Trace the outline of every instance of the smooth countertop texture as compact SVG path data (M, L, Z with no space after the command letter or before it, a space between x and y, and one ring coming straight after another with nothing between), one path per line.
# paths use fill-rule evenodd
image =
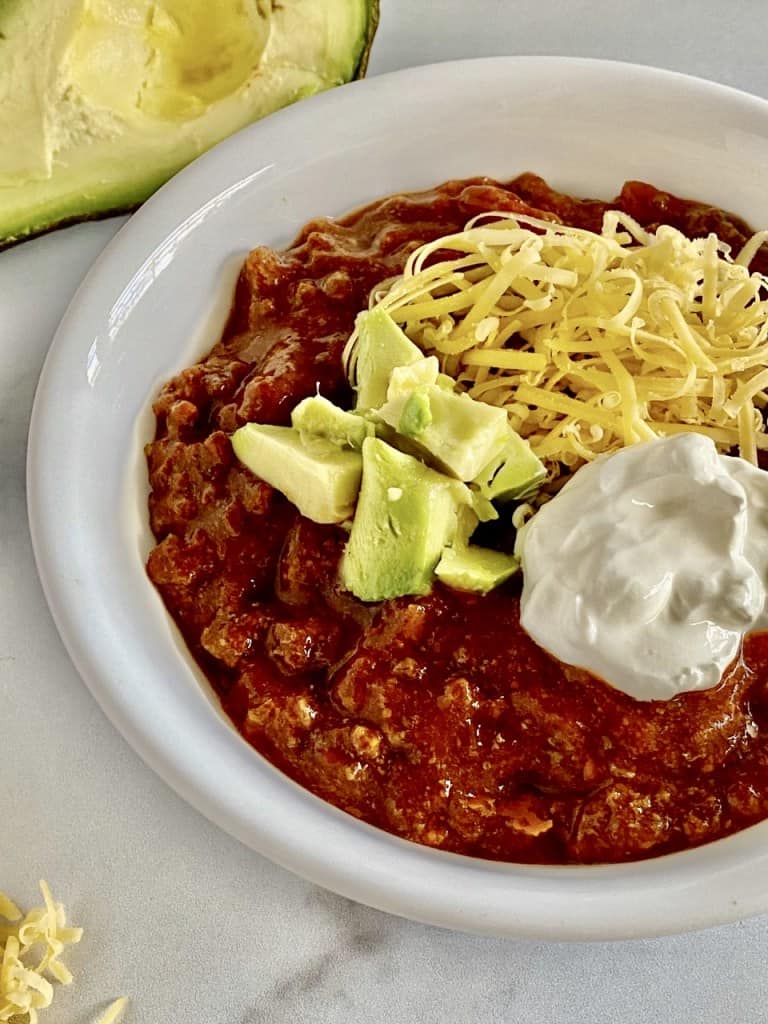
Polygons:
M550 944L480 938L424 927L350 903L292 876L229 838L177 798L137 757L104 717L70 664L49 616L34 568L27 525L24 486L25 441L35 384L55 327L87 269L123 221L114 220L72 228L0 254L0 689L2 766L0 776L0 886L26 904L36 897L36 879L46 877L87 935L68 958L78 984L59 991L45 1024L89 1024L117 994L133 999L126 1021L147 1024L261 1024L371 1022L394 1024L465 1022L531 1024L768 1021L768 918L688 936L614 944ZM438 60L497 54L565 54L623 59L685 71L768 96L763 0L651 0L641 5L622 0L434 0L382 0L382 23L373 51L370 74Z

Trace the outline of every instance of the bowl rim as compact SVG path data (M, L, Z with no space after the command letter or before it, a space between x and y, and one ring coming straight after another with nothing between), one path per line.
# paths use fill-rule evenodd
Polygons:
M67 406L67 341L97 316L98 294L128 266L137 266L149 240L155 252L171 207L203 198L208 178L230 180L222 170L235 163L242 144L262 141L279 148L280 141L325 120L412 94L429 82L461 81L477 73L495 78L548 67L560 79L587 74L619 85L630 76L638 82L684 87L694 95L735 104L756 114L768 136L768 100L699 78L647 66L581 58L519 56L452 61L391 72L318 95L248 127L202 156L158 191L124 227L97 260L75 296L53 340L37 388L30 425L27 468L28 514L35 560L48 605L71 660L107 716L137 752L178 794L226 831L279 864L316 883L360 902L426 923L489 934L544 939L614 939L682 932L768 911L768 892L757 891L753 880L768 863L768 821L701 848L625 865L573 866L533 866L478 860L419 846L366 825L308 793L261 758L223 722L209 726L209 751L222 759L230 778L242 777L281 807L261 811L234 793L221 794L196 759L181 754L160 731L162 709L155 723L134 711L123 679L114 680L105 643L94 646L74 610L83 593L78 564L71 565L72 549L62 550L67 528L55 511L63 480L50 446ZM285 833L284 806L304 827ZM195 706L188 714L196 729L209 712ZM110 642L120 643L118 632L107 633Z

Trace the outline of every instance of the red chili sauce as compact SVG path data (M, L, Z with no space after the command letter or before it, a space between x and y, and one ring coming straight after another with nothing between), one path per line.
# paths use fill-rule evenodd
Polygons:
M737 249L752 233L739 219L712 207L676 198L645 184L630 181L612 203L578 200L552 191L541 179L526 173L506 186L487 179L450 182L431 192L387 198L339 221L313 220L285 253L256 248L244 263L224 337L206 358L168 382L155 403L157 437L148 447L151 525L158 543L148 559L148 573L235 726L260 753L309 790L355 816L409 840L470 855L520 862L582 863L643 858L701 844L768 817L768 635L748 637L741 657L717 688L663 702L642 703L552 659L519 627L519 578L483 597L435 585L430 596L365 605L341 589L336 574L346 534L339 528L313 524L235 460L228 436L247 420L285 425L296 402L317 391L338 402L352 404L339 356L372 287L401 270L408 254L420 244L456 229L484 209L553 214L568 224L599 230L605 209L623 209L647 227L669 222L692 237L713 231ZM768 272L764 251L753 266Z

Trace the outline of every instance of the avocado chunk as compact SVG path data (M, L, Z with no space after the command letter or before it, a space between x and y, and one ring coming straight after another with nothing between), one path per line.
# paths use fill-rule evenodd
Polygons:
M408 438L415 438L422 434L431 423L433 419L429 397L425 389L421 388L412 392L405 400L397 426L397 432Z
M452 588L477 592L485 594L507 580L519 570L520 564L518 559L511 555L473 545L465 547L449 547L445 549L435 569L436 576L444 583Z
M423 352L412 342L383 309L375 308L359 315L357 344L354 354L354 378L352 382L356 390L356 409L374 409L384 404L392 371L396 368L420 362L424 359Z
M522 499L532 494L546 477L546 468L534 453L526 440L509 428L509 437L502 451L479 472L473 482L477 485L481 494L490 501L503 502Z
M438 383L439 378L444 377L439 371L439 363L436 356L428 356L408 364L394 367L391 372L386 394L386 400L389 401L402 396L407 396L417 389L426 385L432 385ZM449 391L454 389L453 379L445 377L450 382Z
M307 448L311 448L314 441L319 438L342 448L360 449L366 436L373 433L373 426L360 415L343 410L322 396L316 395L305 399L294 408L291 415L292 426L299 431L302 442Z
M237 458L255 474L287 497L304 516L318 523L340 523L351 518L360 485L363 461L359 452L341 449L332 443L318 440L310 452L303 444L299 432L293 428L249 423L238 429L232 436L231 443Z
M439 468L461 480L472 481L484 466L499 455L507 442L510 430L506 410L473 399L465 394L452 393L437 385L428 385L413 393L422 395L421 402L428 402L429 416L423 415L424 428L419 432L406 435L419 447L419 453L434 461ZM377 412L382 421L401 432L401 422L411 425L416 420L409 420L406 411L412 396L400 395L383 405Z
M282 4L247 0L88 0L5 0L0 3L0 153L0 247L66 223L134 208L185 164L236 130L298 99L363 75L377 22L379 0L291 0Z
M434 570L444 548L455 539L461 521L471 512L471 495L466 486L428 467L377 438L366 438L362 450L363 472L358 503L349 539L339 569L343 586L363 601L378 601L403 595L419 595L428 593L432 585Z

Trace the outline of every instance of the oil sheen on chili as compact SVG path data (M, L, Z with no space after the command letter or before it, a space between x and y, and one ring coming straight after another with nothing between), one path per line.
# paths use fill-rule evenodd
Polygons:
M151 524L157 542L148 559L148 573L237 729L260 753L309 790L353 815L412 841L475 856L520 862L581 863L635 859L691 847L738 830L768 816L768 634L747 637L739 659L715 688L662 701L641 702L551 658L520 628L520 580L480 597L436 584L429 596L365 605L340 588L336 571L346 535L340 528L313 524L234 459L228 436L245 421L286 424L294 404L317 390L334 401L350 402L340 356L357 312L367 306L370 288L400 271L409 253L419 244L460 228L483 209L554 214L566 223L598 231L606 208L623 209L646 227L668 222L693 238L712 231L738 248L752 232L733 216L632 181L612 203L579 200L554 192L540 179L527 173L505 185L486 179L449 182L431 192L387 198L339 221L313 220L284 253L257 247L244 262L223 338L205 359L171 379L155 401L156 439L147 446ZM764 257L753 266L765 273Z

